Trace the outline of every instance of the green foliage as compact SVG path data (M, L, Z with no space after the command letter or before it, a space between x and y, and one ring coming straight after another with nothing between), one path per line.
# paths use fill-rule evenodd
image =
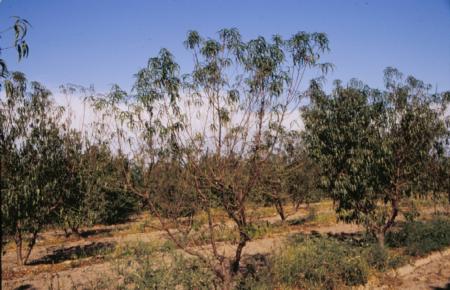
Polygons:
M138 213L142 207L141 206L141 202L139 198L129 192L119 190L115 191L105 191L101 192L103 195L104 203L98 205L100 212L98 219L98 223L107 224L115 224L124 222L129 220L132 215Z
M398 203L425 183L432 183L435 177L429 176L425 179L421 177L426 170L430 161L442 155L444 145L448 140L448 131L445 126L444 113L447 101L443 94L430 94L428 85L412 77L403 80L402 76L396 69L386 68L385 73L386 91L373 90L354 80L345 88L338 81L333 93L328 95L321 90L318 82L312 82L310 90L311 103L303 111L305 126L304 138L310 155L320 166L323 189L330 192L337 205L337 212L342 220L353 221L363 224L371 231L383 235L392 226L399 211ZM429 191L420 191L423 195Z
M345 285L350 286L363 285L367 282L369 267L359 249L342 242L332 239L321 237L306 237L286 246L272 258L272 271L273 279L277 287L288 287L304 289L338 289Z
M140 243L125 251L130 253L129 258L125 260L119 260L116 264L119 275L123 277L123 283L119 283L116 289L210 289L214 289L217 284L214 274L205 264L194 258L185 257L172 250L165 251L165 255L161 256L158 251L159 247L155 245L148 245Z
M303 203L307 203L320 200L321 196L318 190L318 168L312 160L307 155L300 140L300 134L296 131L284 132L284 128L280 128L278 137L280 147L275 150L260 167L260 179L253 192L253 200L261 203L265 206L274 205L283 222L287 217L284 208L287 201L292 201L296 209ZM265 142L270 144L272 136L267 132Z
M407 222L413 222L420 216L420 212L417 207L415 202L413 201L411 201L411 203L407 211L403 213Z
M79 234L78 229L82 226L91 226L94 224L113 224L126 221L133 214L137 213L142 207L139 197L123 189L122 185L123 181L123 177L121 173L121 163L126 161L121 157L113 155L110 149L104 144L90 144L88 140L82 140L78 132L74 131L70 135L66 135L65 146L67 154L68 164L72 174L72 180L67 180L67 184L64 190L64 205L58 214L58 218L63 228L72 230L73 233Z
M265 221L261 221L259 222L255 222L251 224L246 228L246 232L252 240L256 239L260 239L268 236L269 235L279 233L284 231L288 231L288 228L282 224L276 223L272 223Z
M124 179L122 172L123 163L129 162L122 156L115 156L107 146L100 144L101 145L90 146L85 153L85 172L83 172L88 191L84 203L83 207L87 212L88 216L92 217L92 221L96 223L109 224L113 224L126 221L132 215L138 212L142 207L140 198L128 191L123 187Z
M0 113L1 137L1 183L2 237L13 237L18 248L17 255L18 263L26 263L32 249L36 241L37 235L46 225L52 223L53 214L63 206L64 192L72 178L71 173L66 166L67 160L64 149L63 130L59 125L62 109L55 106L50 98L50 92L38 83L31 83L31 91L27 92L27 81L22 73L13 73L11 78L5 82L6 90L6 98L2 100ZM23 240L28 241L26 254L22 257L22 244Z
M0 33L1 34L6 33L13 30L14 34L12 44L7 44L7 46L0 46L0 56L3 50L11 49L16 49L19 61L24 58L28 57L29 51L29 47L25 39L29 27L31 26L29 22L25 19L16 16L12 18L15 19L14 24L6 29L1 29L2 31ZM0 58L0 80L7 78L9 74L7 66L5 60ZM0 34L0 39L3 37ZM0 88L2 87L0 83Z
M388 267L388 263L390 262L389 256L387 250L383 247L376 243L377 244L372 244L366 251L365 255L367 258L367 262L369 266L374 268L380 271L384 270Z
M321 56L328 51L328 39L325 34L300 32L287 39L275 34L270 40L260 36L243 42L238 30L233 28L220 30L217 38L204 38L194 31L190 31L184 44L192 54L194 62L190 73L182 75L173 55L166 49L162 49L157 56L150 58L146 66L137 72L132 95L115 86L110 94L95 98L94 103L102 117L103 136L113 136L119 156L127 147L133 152L128 164L124 164L121 171L125 177L123 186L135 194L144 198L153 214L158 217L165 230L169 225L176 226L177 232L169 237L186 249L194 245L188 238L193 229L200 239L211 244L211 254L215 259L212 265L223 283L229 285L233 276L237 275L243 248L251 237L246 231L252 228L245 209L255 188L264 189L259 183L262 176L270 185L270 193L279 194L277 181L270 177L271 165L279 169L277 157L278 148L282 147L281 137L285 133L284 121L288 113L298 107L301 98L300 81L306 70L326 71L332 65L321 63ZM215 241L225 237L215 234L215 229L220 225L211 218L211 209L220 207L234 223L235 235L224 235L230 237L238 236L234 257L230 263L214 246ZM192 217L198 212L206 213L208 221L204 226L199 227ZM203 261L209 259L204 251L191 250ZM275 197L280 212L286 199Z
M386 241L390 247L405 247L405 253L412 256L423 256L433 251L440 250L450 246L450 220L447 218L435 218L430 221L411 221L404 224L399 231L388 233Z

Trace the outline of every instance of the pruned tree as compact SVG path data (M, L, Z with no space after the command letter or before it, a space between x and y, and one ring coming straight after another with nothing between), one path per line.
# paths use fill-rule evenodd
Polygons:
M384 245L384 236L394 223L399 211L399 202L405 197L416 193L421 173L442 143L448 142L448 132L445 128L443 121L446 103L441 94L429 94L430 86L410 76L404 81L401 74L396 69L386 68L385 73L386 91L373 90L354 80L345 88L338 81L332 94L327 95L316 82L312 83L310 90L311 101L303 113L305 124L305 137L310 155L318 162L321 168L322 187L330 192L337 205L337 212L340 218L346 221L364 224L368 230L376 235L380 243Z

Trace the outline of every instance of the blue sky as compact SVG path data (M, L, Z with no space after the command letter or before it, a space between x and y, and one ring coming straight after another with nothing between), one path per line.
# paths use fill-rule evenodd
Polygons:
M406 74L411 74L444 90L450 90L450 0L335 0L323 1L205 0L160 0L156 1L115 0L3 0L0 4L0 29L13 22L10 16L17 15L27 19L33 26L29 32L30 57L18 64L16 55L9 51L2 53L11 70L22 70L30 79L39 81L53 89L64 83L70 82L87 86L93 83L99 92L108 89L114 82L126 89L132 88L133 74L164 46L172 51L183 69L190 68L191 56L184 50L182 43L188 30L194 29L206 36L214 36L220 28L237 27L245 39L261 35L268 37L276 33L288 37L297 31L324 32L329 35L331 51L325 59L336 65L336 70L327 78L347 81L354 76L375 87L382 87L382 70L388 66L395 66ZM8 39L5 34L0 45L5 46Z

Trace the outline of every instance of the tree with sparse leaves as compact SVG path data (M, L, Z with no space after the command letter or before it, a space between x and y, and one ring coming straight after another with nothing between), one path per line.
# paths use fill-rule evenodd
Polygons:
M152 213L157 216L170 239L180 248L201 260L213 270L224 289L232 288L233 280L239 272L243 250L250 238L248 231L251 226L246 209L252 191L260 182L262 169L279 145L280 134L284 129L286 116L297 108L303 95L300 86L306 70L316 70L323 74L331 68L331 64L319 62L322 54L328 52L328 40L325 34L300 32L287 39L275 34L270 40L260 37L244 42L237 29L224 29L218 32L218 38L203 38L195 31L190 31L184 44L192 54L194 64L192 73L182 75L171 53L163 49L158 56L150 59L147 67L137 72L134 94L127 94L118 89L107 98L97 99L97 107L109 113L111 132L122 140L116 142L121 153L126 146L133 156L132 165L142 167L146 180L137 183L131 170L134 166L128 166L124 171L129 189L147 200ZM152 184L161 184L155 169L172 164L171 170L179 170L177 184L172 186L181 190L176 202L169 203L172 222L167 222L160 204L153 198L157 195ZM232 256L225 255L218 247L217 229L224 225L213 219L211 210L216 207L223 209L232 221L239 237ZM206 225L196 228L192 222L192 213L181 214L187 208L179 203L188 202L188 207L204 213L207 217ZM193 234L208 236L211 254L206 254L204 250L198 250ZM183 199L183 193L188 193L189 198ZM175 225L176 230L170 229L169 225ZM180 214L173 214L178 210Z

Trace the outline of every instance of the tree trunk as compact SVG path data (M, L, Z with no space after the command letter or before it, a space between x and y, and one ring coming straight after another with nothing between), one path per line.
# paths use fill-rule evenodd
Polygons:
M74 227L76 226L72 227L71 228L72 235L73 233L75 237L80 238L81 236L80 232L79 231L78 227Z
M27 264L32 250L36 242L37 236L37 232L34 232L29 243L28 242L28 247L26 255L24 260L24 264Z
M294 206L296 213L299 209L301 204L301 200L297 201L294 202Z
M388 230L394 225L396 217L397 217L398 213L398 203L396 199L392 199L391 202L392 208L390 217L386 223L376 235L380 246L384 247L385 245L385 237Z
M277 199L275 205L275 207L283 222L286 220L286 216L285 214L283 205L280 199Z
M224 257L223 258L219 263L215 265L213 270L218 278L220 279L220 289L225 290L230 290L233 288L232 285L232 280L231 263L229 259ZM214 283L214 289L218 289L218 285Z
M18 265L23 265L22 248L22 238L20 233L16 233L15 241L16 245L16 253L17 261Z
M231 271L233 275L237 273L239 270L240 266L240 262L242 254L242 251L246 244L249 239L246 233L244 233L241 229L240 232L240 240L237 248L236 251L235 257L231 265Z
M71 234L69 230L65 227L63 228L65 236L67 239L70 235Z
M377 232L376 237L378 242L380 246L380 247L384 248L385 246L385 233L383 233L382 231L378 233Z
M222 283L222 289L225 290L232 290L233 288L232 278L233 274L230 270L230 264L227 265L229 266L225 268L223 272Z

